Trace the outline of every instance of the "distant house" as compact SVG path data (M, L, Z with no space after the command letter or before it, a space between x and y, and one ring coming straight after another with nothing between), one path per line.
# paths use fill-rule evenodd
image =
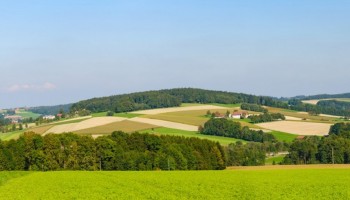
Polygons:
M236 119L247 118L248 116L248 112L242 111L235 111L237 112L233 112L233 113L229 115L229 118Z
M43 116L43 119L46 120L54 120L55 118L55 116L53 115L47 115Z
M19 123L23 118L21 116L15 115L11 115L3 117L6 119L8 119L12 122L10 123Z
M59 119L60 118L64 115L60 113L56 115Z

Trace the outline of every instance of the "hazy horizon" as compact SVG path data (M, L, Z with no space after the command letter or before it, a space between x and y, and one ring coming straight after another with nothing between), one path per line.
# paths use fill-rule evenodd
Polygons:
M30 3L26 1L14 1L0 3L0 23L2 27L0 33L0 108L9 108L29 106L54 105L72 103L89 98L152 90L188 87L279 97L290 97L298 95L333 94L349 92L350 56L350 26L348 22L350 2L342 1L323 2L314 0L305 2L300 0L289 2L262 1L252 0L242 2L224 1L161 1L157 0L148 2L140 1L117 2L108 0L100 1L68 1L50 2L37 0Z

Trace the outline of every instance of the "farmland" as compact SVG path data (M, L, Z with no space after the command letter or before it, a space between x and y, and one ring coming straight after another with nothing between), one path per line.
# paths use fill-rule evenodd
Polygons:
M101 126L91 127L93 128L84 129L76 131L75 130L74 133L81 134L102 135L103 134L110 134L115 131L121 131L129 133L157 127L158 126L142 123L129 121L127 120L123 120L125 121L116 122Z
M317 123L305 122L285 121L276 121L278 122L261 123L259 126L266 129L274 130L289 133L301 135L318 135L320 136L327 135L329 131L331 124Z
M187 131L174 129L166 128L160 127L162 128L157 128L141 131L141 133L147 133L159 135L168 135L177 136L192 137L196 137L202 139L206 139L218 142L222 145L227 145L231 143L234 143L238 141L243 141L241 142L246 143L245 141L237 139L225 137L216 136L206 135L202 135L197 132L191 131Z
M350 195L348 189L350 186L350 171L349 166L343 165L331 168L326 166L302 166L296 167L292 166L288 167L279 166L263 167L243 167L231 168L234 170L216 171L190 171L182 172L178 171L142 172L88 172L84 171L76 172L71 171L57 172L33 172L29 173L21 172L0 172L0 191L2 199L124 199L349 199Z

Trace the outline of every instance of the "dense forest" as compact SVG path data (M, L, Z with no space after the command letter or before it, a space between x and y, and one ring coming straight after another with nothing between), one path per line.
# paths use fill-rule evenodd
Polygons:
M118 95L107 97L89 99L73 104L71 110L74 111L85 109L89 110L92 112L103 112L107 111L122 112L126 112L145 109L149 109L171 107L179 106L183 103L220 103L224 104L247 103L257 104L269 106L286 107L285 103L276 100L270 97L250 95L247 94L217 91L206 90L190 88L180 88L178 89L174 89L154 91L143 92L128 94Z
M73 104L65 104L65 105L47 106L34 107L27 109L30 111L34 113L36 113L44 115L55 115L62 111L66 113L68 113L69 112L72 105Z
M203 140L196 138L190 138L170 136L160 136L134 133L128 134L121 132L115 132L109 136L104 136L94 139L90 136L81 136L73 134L51 134L43 136L32 133L26 133L17 140L4 141L0 141L0 170L22 170L37 171L60 170L216 170L225 169L226 165L226 156L223 147L218 143L207 140Z
M222 136L226 137L230 137L238 139L242 139L247 141L262 142L276 142L276 139L272 134L266 133L260 130L260 131L251 130L247 127L242 128L240 123L225 119L226 118L212 118L204 124L204 127L200 127L199 130L201 134L210 135Z
M301 140L296 140L290 145L289 154L284 158L283 164L319 164L317 163L326 164L350 164L350 124L343 123L339 123L332 126L329 133L329 136L323 137L311 136Z

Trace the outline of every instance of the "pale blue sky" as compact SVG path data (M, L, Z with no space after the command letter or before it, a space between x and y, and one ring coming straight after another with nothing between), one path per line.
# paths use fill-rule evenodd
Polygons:
M324 0L262 1L255 0L235 1L178 0L122 1L103 0L99 1L70 1L66 0L54 1L41 0L21 1L0 2L0 108L20 106L50 105L73 102L87 98L139 91L181 87L193 87L263 95L282 96L293 96L303 94L336 93L350 92L350 21L350 2L337 0L333 1Z

